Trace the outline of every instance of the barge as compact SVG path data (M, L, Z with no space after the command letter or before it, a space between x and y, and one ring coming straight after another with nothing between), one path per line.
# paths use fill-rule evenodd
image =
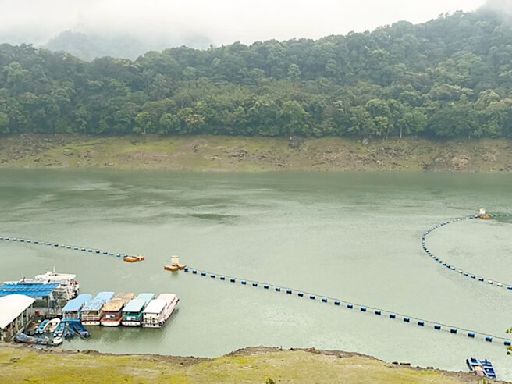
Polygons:
M163 326L168 319L172 314L179 302L179 298L174 294L160 294L157 298L151 301L143 311L143 327L152 328L159 328Z
M123 308L122 315L122 319L121 323L123 326L134 327L142 325L144 316L143 311L147 306L149 302L155 298L155 294L145 293L143 294L139 294L136 298L132 300Z
M88 303L83 307L80 314L81 320L84 325L92 325L99 326L103 315L103 308L105 304L113 298L115 292L100 292Z
M103 315L100 322L102 326L111 327L116 327L120 325L122 318L122 310L128 302L134 298L134 293L123 293L115 296L103 306Z

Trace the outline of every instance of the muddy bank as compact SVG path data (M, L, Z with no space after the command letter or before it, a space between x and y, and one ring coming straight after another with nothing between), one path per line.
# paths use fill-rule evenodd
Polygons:
M442 142L417 139L363 141L334 138L295 140L276 138L255 138L208 136L174 137L96 137L61 135L20 135L0 138L0 168L107 168L130 169L160 169L198 171L268 171L282 170L353 171L378 170L395 171L408 170L413 171L512 172L512 141L500 139L446 141Z

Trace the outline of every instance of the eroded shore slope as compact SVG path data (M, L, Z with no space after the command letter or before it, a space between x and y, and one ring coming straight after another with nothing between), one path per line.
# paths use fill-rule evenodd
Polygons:
M463 140L439 142L420 139L380 140L366 142L336 138L311 139L292 141L282 138L253 138L210 136L168 137L147 136L143 137L98 137L63 135L20 135L0 137L0 168L106 168L129 169L160 169L198 171L217 171L332 170L381 170L396 171L405 170L416 171L421 170L479 172L512 172L512 140Z

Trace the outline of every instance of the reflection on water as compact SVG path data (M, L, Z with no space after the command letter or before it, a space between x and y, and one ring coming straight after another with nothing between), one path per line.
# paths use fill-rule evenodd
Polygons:
M468 339L433 332L358 313L249 288L164 272L163 267L174 253L197 268L293 287L503 336L512 322L511 293L469 281L442 269L422 254L419 239L424 229L447 218L468 214L481 207L499 213L496 222L458 223L432 235L430 244L434 252L469 270L484 269L486 276L511 280L510 246L512 177L505 175L485 175L334 173L199 174L195 173L89 171L1 171L0 176L0 233L147 255L144 263L129 265L103 255L86 254L11 244L0 244L0 280L10 280L39 273L56 266L57 270L78 273L83 292L95 293L104 290L143 292L176 292L181 298L180 310L165 329L157 330L91 328L93 336L90 340L65 343L65 347L76 349L98 349L105 352L148 353L206 356L220 355L245 346L290 346L348 350L369 354L389 361L398 360L455 370L466 370L464 360L469 356L492 358L502 376L512 380L512 366L503 348Z

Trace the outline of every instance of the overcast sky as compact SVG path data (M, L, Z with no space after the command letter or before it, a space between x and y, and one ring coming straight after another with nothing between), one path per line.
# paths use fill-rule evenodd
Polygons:
M343 34L352 30L362 31L400 20L415 22L427 21L442 13L458 10L471 11L484 4L484 0L205 0L0 0L0 36L4 41L7 37L12 40L23 38L30 39L35 43L41 43L64 30L74 30L84 32L135 34L139 36L157 38L187 34L197 34L206 36L216 45L240 40L245 43L274 38L281 40L296 37L306 37L317 38L332 34Z

